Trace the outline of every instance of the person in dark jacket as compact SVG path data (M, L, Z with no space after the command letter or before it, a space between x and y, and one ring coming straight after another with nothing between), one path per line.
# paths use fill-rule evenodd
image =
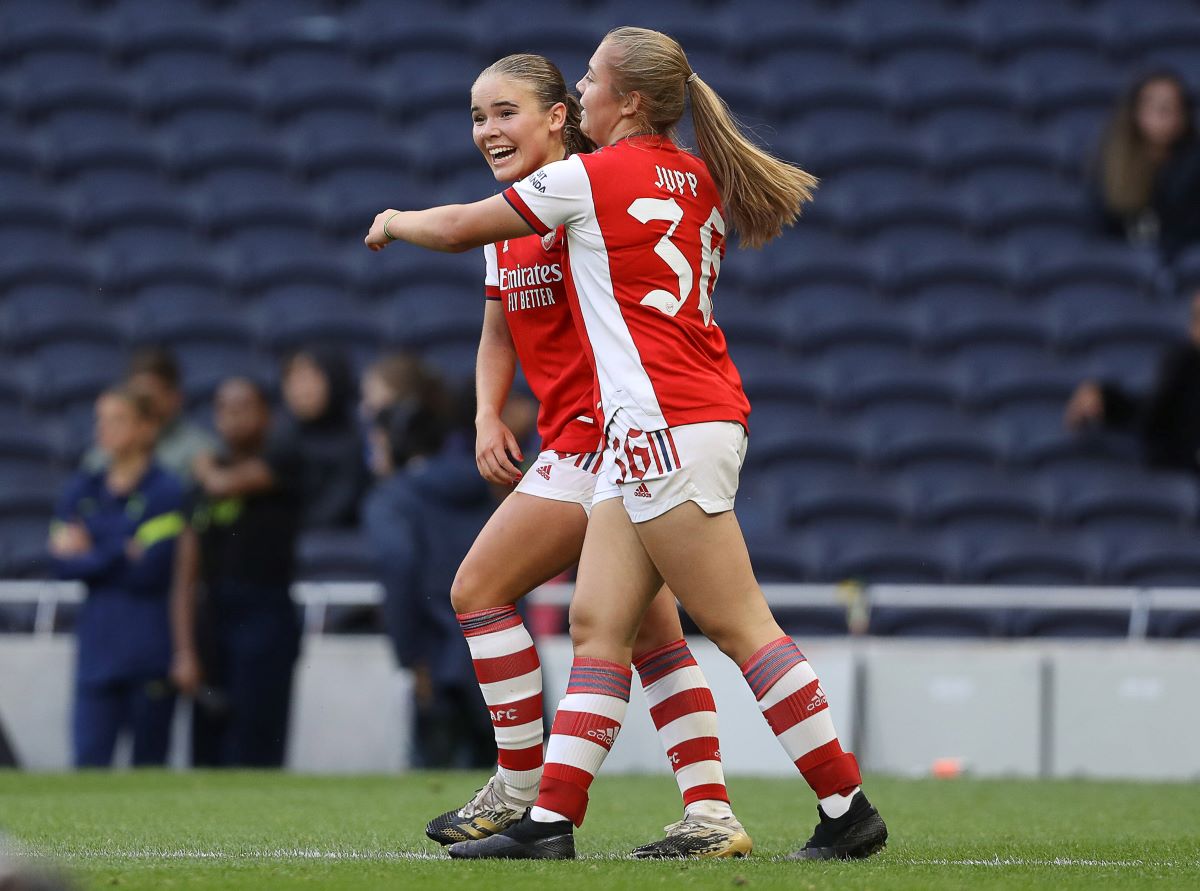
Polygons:
M359 506L369 481L363 460L364 446L355 414L357 405L351 368L340 353L322 347L298 351L285 362L282 384L284 401L287 411L280 433L303 460L300 482L303 524L307 528L347 528L357 525Z
M232 378L221 383L215 398L215 423L223 444L220 453L200 456L192 467L197 489L190 530L181 543L172 601L177 650L171 676L179 688L193 697L192 760L198 766L280 767L285 757L294 667L299 653L301 626L290 591L294 575L296 539L299 533L299 493L293 481L299 477L299 459L286 445L270 439L271 413L266 396L256 384L245 378Z
M364 530L376 556L385 592L384 621L399 665L413 671L415 683L414 765L421 767L488 767L495 761L492 728L475 679L472 662L447 595L458 565L496 505L490 487L478 474L473 454L454 448L441 448L454 422L448 416L442 387L432 376L426 377L421 398L397 403L379 412L372 433L374 451L386 459L376 463L379 476L364 505Z
M171 653L168 596L176 541L184 526L182 483L152 461L158 421L148 398L124 386L103 392L96 405L96 443L110 457L106 469L79 473L70 481L57 506L49 547L58 576L65 579L79 579L88 589L77 623L78 650L73 721L74 761L78 767L110 766L118 736L124 731L132 732L134 765L165 764L175 697L168 681Z
M1139 437L1145 462L1152 467L1200 472L1200 292L1196 292L1191 301L1188 339L1164 352L1154 387L1149 394L1136 394L1115 381L1088 380L1079 385L1068 403L1065 414L1065 424L1073 430L1096 425L1135 432Z
M1200 241L1200 147L1192 117L1192 104L1185 82L1174 72L1158 69L1138 79L1120 99L1105 134L1093 188L1093 202L1099 229L1135 244L1155 245L1168 261L1185 248Z

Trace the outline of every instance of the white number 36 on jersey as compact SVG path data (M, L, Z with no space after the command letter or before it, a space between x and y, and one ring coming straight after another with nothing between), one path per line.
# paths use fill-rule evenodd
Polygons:
M676 316L686 304L692 292L694 277L692 266L682 252L671 240L683 217L683 210L674 198L638 198L629 205L628 213L643 225L651 221L665 221L671 224L655 247L655 252L678 277L678 293L673 293L663 289L652 290L643 297L641 303L655 308L672 317ZM721 257L719 249L713 249L713 230L723 237L726 232L725 222L715 206L700 229L701 251L699 286L699 307L705 327L710 326L713 312L711 293L719 274Z

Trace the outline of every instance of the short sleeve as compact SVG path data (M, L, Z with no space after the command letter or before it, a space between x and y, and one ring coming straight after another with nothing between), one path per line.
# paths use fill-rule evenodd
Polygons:
M510 187L503 194L508 202L536 233L543 236L559 227L577 225L594 211L590 183L581 156L574 155L564 160L551 163Z
M499 285L498 262L496 244L487 244L483 248L485 263L485 298L491 300L501 300Z

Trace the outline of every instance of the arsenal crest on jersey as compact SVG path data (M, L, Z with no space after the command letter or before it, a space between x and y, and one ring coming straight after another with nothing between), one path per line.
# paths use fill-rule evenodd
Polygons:
M553 247L556 238L557 230L552 230L542 237L541 242L544 250L548 251Z

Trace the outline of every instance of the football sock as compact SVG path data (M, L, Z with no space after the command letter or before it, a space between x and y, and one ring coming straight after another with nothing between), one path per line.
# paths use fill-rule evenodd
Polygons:
M722 816L731 814L720 755L716 709L712 693L686 642L681 639L640 656L635 662L654 724L673 770L688 813Z
M819 804L826 815L832 819L837 819L849 811L854 794L860 790L857 786L847 794L834 794L820 799Z
M822 803L836 795L850 795L862 782L855 755L843 750L838 740L826 698L816 675L791 638L781 637L763 647L740 667L755 695L760 709L778 740ZM837 808L839 803L831 800L831 806Z
M550 812L554 817L563 816L578 826L582 824L586 811L590 785L617 737L627 708L632 675L630 667L601 659L577 656L574 660L566 693L556 712L547 749L545 768L536 803L538 813Z
M484 700L489 709L498 749L498 773L508 796L518 804L531 804L536 797L543 766L543 725L542 680L540 662L531 637L515 607L511 606L458 614L459 622L467 641Z

